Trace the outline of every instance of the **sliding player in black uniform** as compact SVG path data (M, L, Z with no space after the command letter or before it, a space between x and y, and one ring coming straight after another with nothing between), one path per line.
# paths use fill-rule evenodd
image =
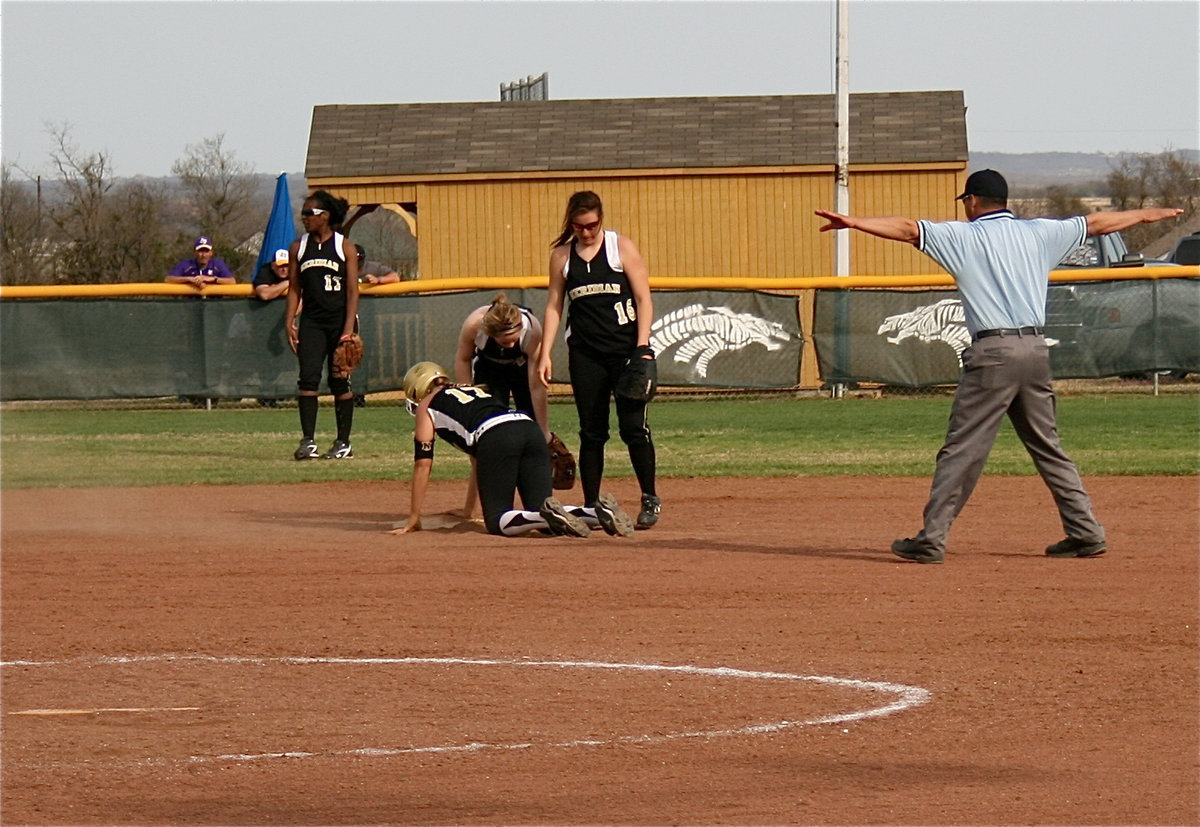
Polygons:
M537 372L542 383L548 387L552 378L551 347L560 325L565 297L570 301L565 333L569 356L569 373L580 424L579 474L586 503L598 496L604 468L604 448L609 436L609 403L618 379L627 363L633 358L654 358L649 342L653 311L647 266L632 240L603 229L603 205L595 192L583 191L570 196L561 232L554 243L550 261L549 285L543 330L543 345ZM631 463L641 489L641 510L637 518L638 529L648 529L658 521L661 503L656 491L656 455L647 421L647 403L615 396L620 437L628 447Z
M587 537L592 527L601 527L610 535L632 536L633 522L610 495L601 494L593 507L565 506L553 496L549 456L541 430L528 414L508 409L479 386L453 384L444 370L432 362L421 362L410 368L402 381L409 409L416 416L410 515L407 524L391 533L402 534L421 529L420 515L432 467L435 436L441 437L473 458L486 528L492 534L514 536L543 528L556 535ZM513 509L514 494L519 494L524 509Z

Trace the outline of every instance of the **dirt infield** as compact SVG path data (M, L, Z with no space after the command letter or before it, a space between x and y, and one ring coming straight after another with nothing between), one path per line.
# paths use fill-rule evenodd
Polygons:
M906 564L885 551L892 538L915 531L929 480L865 478L665 480L661 526L628 539L495 538L469 525L399 537L384 534L407 510L404 483L8 491L2 493L2 812L4 824L1197 824L1200 820L1199 478L1088 478L1087 483L1110 538L1110 554L1094 560L1048 560L1041 549L1062 536L1048 493L1036 477L985 477L955 527L945 566ZM433 485L430 509L458 506L462 485ZM612 492L632 504L633 482L616 479Z

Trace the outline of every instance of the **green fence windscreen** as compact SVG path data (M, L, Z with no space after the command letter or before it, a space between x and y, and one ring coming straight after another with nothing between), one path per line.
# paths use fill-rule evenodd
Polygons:
M1051 346L1051 368L1055 379L1092 378L1143 373L1156 370L1200 371L1200 279L1170 279L1064 283L1050 284L1047 302L1046 337ZM827 382L875 382L916 387L957 382L961 366L961 353L970 344L958 291L953 290L819 290L815 304L814 337L821 374Z
M297 365L283 331L284 302L241 298L181 298L29 299L0 301L0 400L103 399L175 396L278 399L296 394ZM1160 370L1200 371L1200 279L1174 279L1057 283L1050 285L1046 320L1053 373L1058 378L1095 378ZM735 290L656 291L651 343L658 355L661 385L727 388L785 388L797 385L803 338L794 297ZM916 387L957 382L962 351L970 344L957 292L952 290L817 290L813 333L822 379L827 383L861 381ZM434 295L363 296L359 321L366 348L364 363L354 374L353 387L359 393L400 390L405 370L417 360L435 360L451 371L462 321L474 309L493 300L494 291L473 291ZM546 290L506 290L510 299L543 316ZM566 349L561 337L554 344L555 379L566 382Z
M240 298L15 300L0 302L0 400L141 398L171 396L278 399L296 394L297 362L288 345L283 326L285 302ZM801 336L794 298L740 291L666 291L655 294L654 346L660 353L660 382L665 385L701 384L711 387L789 387L795 385L800 358ZM357 393L400 390L406 369L417 360L433 360L451 372L462 322L472 310L491 301L496 293L478 291L439 295L363 296L358 317L365 344L365 360L351 379ZM546 290L506 290L509 299L543 316ZM555 379L566 382L567 354L561 336L554 346Z

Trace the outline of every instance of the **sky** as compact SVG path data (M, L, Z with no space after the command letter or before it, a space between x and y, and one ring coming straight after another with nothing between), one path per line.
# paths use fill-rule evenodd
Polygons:
M29 174L47 174L52 143L48 128L66 126L79 152L106 152L117 176L169 174L172 163L204 140L224 135L224 149L259 173L303 172L313 106L324 104L497 101L500 84L547 72L551 99L834 93L836 0L702 2L634 0L412 2L408 0L139 2L4 0L0 4L0 155ZM1200 148L1200 2L1193 0L1103 0L1012 2L1005 0L849 0L849 80L851 93L962 89L967 107L968 145L971 152L1151 152Z

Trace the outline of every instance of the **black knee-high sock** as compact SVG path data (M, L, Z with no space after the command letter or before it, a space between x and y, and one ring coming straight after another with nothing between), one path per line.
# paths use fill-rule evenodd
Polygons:
M604 444L597 445L581 445L579 453L578 470L584 496L584 504L589 505L595 502L599 495L604 469Z
M317 396L299 395L298 400L299 413L303 439L314 439L318 410L319 400Z
M344 399L335 399L335 414L337 430L337 440L349 443L352 427L354 411L354 397Z
M641 490L643 494L656 495L656 452L652 442L648 441L644 443L638 443L629 446L629 453L633 469Z

